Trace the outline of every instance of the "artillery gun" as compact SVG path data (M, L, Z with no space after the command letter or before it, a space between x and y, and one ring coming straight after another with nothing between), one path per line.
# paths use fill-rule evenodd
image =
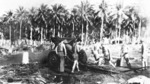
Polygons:
M67 50L67 56L65 58L65 62L66 66L70 66L68 67L72 66L73 60L72 52L73 54L72 49L72 44L76 41L80 41L80 38L64 38L54 37L56 38L51 38L51 40L55 45L55 47L54 48L58 45L59 42L64 41L65 41L65 45ZM57 54L55 53L54 49L53 50L50 51L48 55L48 60L47 58L48 62L48 64L50 67L57 68L55 67L59 66L59 58ZM80 50L80 52L78 52L79 58L79 64L81 65L85 65L87 62L87 56L84 50Z

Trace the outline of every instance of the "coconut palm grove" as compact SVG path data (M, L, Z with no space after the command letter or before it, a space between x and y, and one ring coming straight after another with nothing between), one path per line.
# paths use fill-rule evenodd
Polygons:
M21 6L19 6L13 13L11 10L7 12L0 17L0 23L1 33L3 34L3 38L7 40L10 40L13 45L13 42L19 39L23 39L26 38L30 40L34 40L39 41L46 40L53 36L54 37L58 36L59 37L72 37L80 35L85 42L87 43L93 39L97 39L99 41L106 37L110 39L119 38L123 38L126 34L131 40L132 41L134 37L139 38L142 32L141 33L141 28L146 28L147 19L143 16L140 16L139 12L138 7L134 6L129 6L123 7L121 3L112 6L108 4L103 1L99 5L98 10L94 10L93 5L87 1L85 2L81 2L81 4L77 5L76 4L72 10L67 10L64 5L60 4L55 4L49 7L47 4L43 4L38 8L33 7L27 10L27 9Z
M150 71L149 66L150 62L149 46L150 46L148 41L149 37L149 18L145 15L141 14L140 6L134 4L130 5L124 5L122 0L113 5L108 4L105 0L101 0L98 6L95 6L95 4L91 4L88 0L82 2L71 9L67 9L65 5L56 3L52 5L46 4L42 4L37 7L32 7L28 9L20 5L17 9L12 9L8 10L4 14L0 16L0 82L3 84L7 83L20 84L85 84L149 84L150 80ZM63 73L59 73L60 63L61 63L59 55L55 51L57 47L62 41L65 43L67 54L64 58L64 66L65 68ZM74 48L73 43L77 42L75 41L79 41L79 48L78 55L79 67L80 71L71 72L74 61L73 53L72 49ZM100 57L97 59L94 53L98 47L98 56L106 56L105 55L103 50L103 46L108 49L109 57L109 61L107 65L105 58L101 61L102 65L100 65ZM146 59L143 58L145 50L147 50ZM143 62L147 64L147 68L143 69ZM124 45L127 46L127 51L125 52ZM125 62L120 62L123 58ZM146 46L142 43L146 43ZM125 55L120 53L125 53Z

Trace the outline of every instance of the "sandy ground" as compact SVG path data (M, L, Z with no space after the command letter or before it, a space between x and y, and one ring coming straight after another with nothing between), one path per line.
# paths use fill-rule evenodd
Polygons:
M104 72L93 69L81 70L80 72L76 72L73 74L70 73L71 69L70 68L66 68L65 73L62 74L57 72L58 71L54 71L47 67L38 65L33 63L28 66L22 65L20 65L22 58L22 54L16 54L18 55L14 55L8 56L4 58L0 58L0 72L1 76L0 78L2 82L3 80L8 83L9 78L18 78L19 82L24 80L21 78L28 78L32 79L32 77L36 77L40 79L44 79L45 82L47 82L47 84L106 84L112 82L125 84L125 81L131 78L139 75L143 75L149 77L150 77L150 69L144 70L146 71L137 70L136 72L132 70L131 70L125 66L125 68L123 68L117 67L116 70L118 70L119 74L109 73ZM141 63L140 45L129 45L129 55L131 59L130 61L132 66L135 67L141 67ZM43 51L45 52L30 53L30 62L32 62L39 61L41 57L45 56L47 55L49 51ZM113 59L114 59L118 58L119 54L120 46L116 45L110 45L111 54ZM18 74L21 73L22 73L24 69L27 73L23 75ZM12 71L16 71L15 74L11 74L11 76L8 76ZM16 64L14 65L12 67L12 64ZM87 54L90 55L90 54L91 53ZM21 66L21 70L20 68Z

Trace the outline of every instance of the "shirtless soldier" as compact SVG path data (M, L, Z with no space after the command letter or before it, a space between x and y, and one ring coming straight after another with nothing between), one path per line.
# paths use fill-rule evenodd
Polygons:
M56 53L60 58L60 72L64 72L65 60L65 56L67 56L67 53L65 45L63 41L61 41L56 47L55 49Z
M78 61L79 57L78 58L78 53L80 49L79 48L78 42L74 42L76 43L73 43L73 49L72 47L73 52L73 56L74 62L72 68L72 72L73 74L76 67L77 67L77 70L80 71L79 69L79 65Z

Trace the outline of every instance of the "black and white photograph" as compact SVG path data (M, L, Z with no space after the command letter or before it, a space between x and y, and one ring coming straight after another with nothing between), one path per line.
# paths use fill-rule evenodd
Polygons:
M150 84L150 5L149 0L0 0L0 84Z

